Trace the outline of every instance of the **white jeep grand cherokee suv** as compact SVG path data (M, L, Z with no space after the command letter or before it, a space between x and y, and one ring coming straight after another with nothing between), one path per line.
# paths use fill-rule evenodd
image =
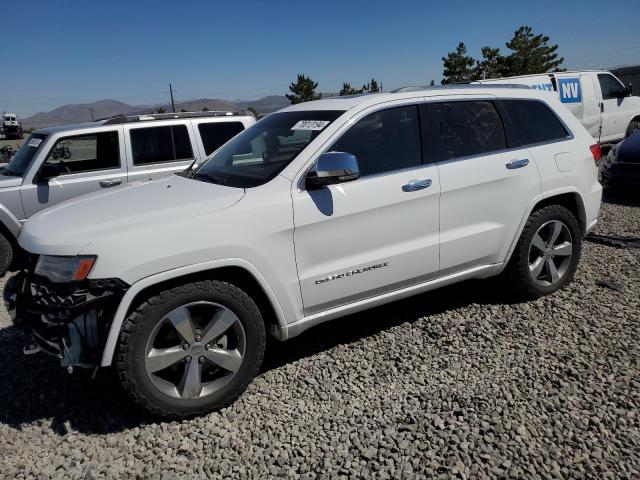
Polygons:
M321 322L465 279L504 275L511 288L530 298L552 293L571 281L579 261L582 237L595 225L602 196L594 159L599 154L594 141L577 119L554 98L527 87L477 86L442 88L406 88L398 92L335 98L295 105L268 116L223 145L201 167L167 178L73 200L39 213L26 222L18 241L30 255L29 265L6 287L5 298L27 337L27 351L43 350L58 357L65 368L114 365L125 388L136 402L153 413L169 417L185 417L224 407L238 398L259 369L264 355L266 332L283 341Z

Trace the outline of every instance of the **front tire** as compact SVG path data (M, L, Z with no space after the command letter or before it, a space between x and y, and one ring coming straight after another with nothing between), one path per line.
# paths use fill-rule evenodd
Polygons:
M504 282L508 289L520 297L533 299L550 294L562 288L573 279L580 258L582 242L581 229L575 216L565 207L558 205L550 205L532 213L525 225L511 258L503 274Z
M14 258L14 254L13 247L10 241L4 234L0 233L0 276L4 276L6 272L12 264Z
M240 396L257 373L263 360L266 338L263 319L255 303L245 292L234 285L216 280L206 280L177 286L149 298L128 317L122 326L116 357L116 370L124 388L136 403L154 415L177 419L200 415L228 406Z

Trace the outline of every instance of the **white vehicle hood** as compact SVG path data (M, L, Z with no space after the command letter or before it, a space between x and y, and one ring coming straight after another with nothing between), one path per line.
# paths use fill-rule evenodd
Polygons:
M30 253L58 255L77 255L88 245L97 240L105 241L111 236L119 235L126 231L131 233L151 227L156 228L166 225L167 231L178 228L182 221L224 209L238 202L244 195L244 189L227 187L174 175L165 179L129 185L76 198L45 210L33 216L24 224L19 237L19 245Z
M0 188L15 187L20 186L22 183L22 179L21 177L11 176L0 176Z

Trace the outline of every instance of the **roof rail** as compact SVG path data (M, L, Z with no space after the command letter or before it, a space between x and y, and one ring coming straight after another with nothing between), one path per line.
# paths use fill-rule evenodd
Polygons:
M104 125L131 123L146 121L151 121L177 119L209 117L220 117L246 115L252 115L244 111L204 111L202 112L189 112L150 114L144 114L113 117L106 119L96 120L98 121L102 121Z
M485 84L475 83L457 83L453 84L428 86L408 86L399 88L390 92L393 93L402 93L426 90L455 89L484 88L503 88L526 89L530 89L529 85L519 84L499 84L489 83Z

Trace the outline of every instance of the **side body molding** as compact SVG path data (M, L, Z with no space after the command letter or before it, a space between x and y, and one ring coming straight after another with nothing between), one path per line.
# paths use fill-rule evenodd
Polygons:
M244 259L236 258L229 258L190 265L159 273L142 279L132 285L122 299L113 318L103 352L101 363L103 367L111 365L121 328L131 305L136 296L146 288L165 281L200 272L225 267L239 267L248 271L258 282L265 292L275 311L278 324L277 331L273 332L279 340L284 340L288 339L288 330L283 310L275 294L264 277L254 265Z

